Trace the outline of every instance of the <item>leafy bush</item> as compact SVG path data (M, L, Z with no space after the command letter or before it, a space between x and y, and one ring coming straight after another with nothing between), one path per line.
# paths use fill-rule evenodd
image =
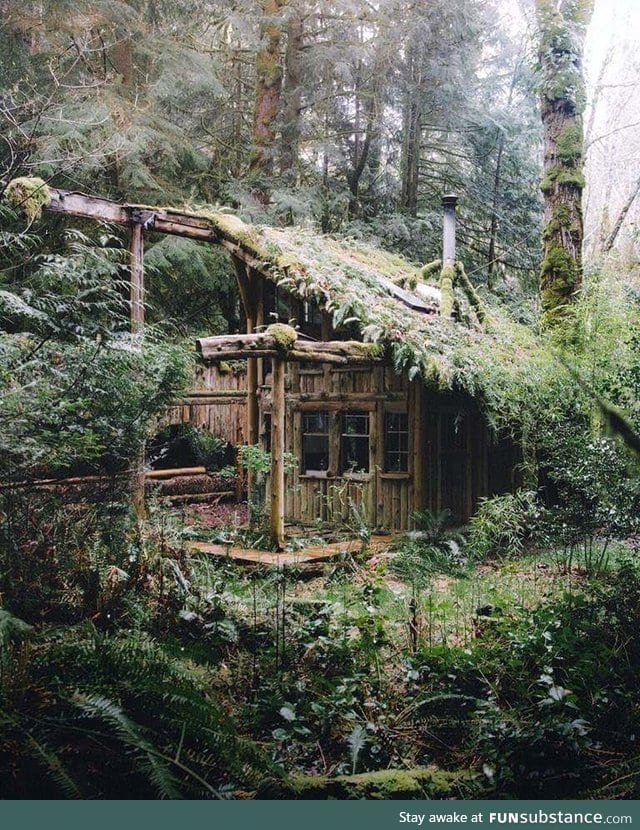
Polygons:
M203 466L209 470L218 471L233 461L233 448L225 441L202 428L198 428L186 423L168 425L158 432L148 444L147 454L153 469L166 469L176 467Z
M483 559L489 556L500 556L504 555L517 556L523 552L525 542L541 513L540 505L534 492L521 490L514 493L482 499L477 510L470 523L469 548L478 559Z
M545 451L544 464L545 492L549 503L539 535L541 543L558 547L563 551L568 566L578 557L588 572L606 570L609 546L613 539L626 537L636 532L640 526L640 483L635 462L630 458L625 447L615 439L599 436L564 425L556 429L556 441Z
M416 584L425 583L433 573L459 573L465 569L467 559L464 552L465 538L462 533L450 527L451 512L447 510L436 513L427 510L411 514L411 518L417 530L407 533L399 544L398 551L390 563L390 570L409 583Z
M251 742L238 736L221 707L213 700L207 670L173 654L146 635L130 631L104 635L89 625L37 635L4 612L0 618L0 636L4 639L3 666L12 670L0 677L0 722L3 727L3 742L0 751L0 792L3 798L141 798L220 797L240 785L251 788L278 774L260 750Z

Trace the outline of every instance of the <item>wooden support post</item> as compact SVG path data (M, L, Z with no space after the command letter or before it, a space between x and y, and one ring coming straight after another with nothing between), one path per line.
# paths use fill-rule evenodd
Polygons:
M409 397L410 406L409 411L410 415L409 419L410 429L412 424L413 440L413 450L411 459L413 464L413 512L425 510L424 495L425 455L428 451L425 433L425 415L424 406L426 398L423 385L420 381L415 380L411 382Z
M257 299L253 290L258 286L252 284L252 279L247 265L239 259L234 257L234 265L238 287L246 319L246 334L254 334L257 322ZM256 445L259 440L259 413L257 393L258 383L258 367L255 360L249 359L247 363L247 372L246 376L247 388L247 400L246 415L247 419L246 434L247 445ZM256 492L255 474L252 470L247 473L247 495L250 503Z
M131 330L132 334L142 334L144 327L144 293L143 232L141 223L132 224L129 246L130 268L130 310ZM145 447L143 443L137 457L134 462L134 468L132 474L131 486L133 507L138 520L146 518L145 495Z
M141 223L136 223L132 226L129 246L130 262L130 308L131 330L133 334L142 333L144 326L144 297L143 232Z
M271 533L274 544L278 550L282 550L284 546L284 530L285 478L284 471L285 429L285 374L286 362L280 357L275 357L272 362L272 398L271 421L271 456L270 511Z

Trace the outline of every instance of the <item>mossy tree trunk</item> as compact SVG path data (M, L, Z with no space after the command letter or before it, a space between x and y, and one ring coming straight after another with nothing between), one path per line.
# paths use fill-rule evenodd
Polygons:
M411 83L407 91L403 115L403 139L401 169L402 181L402 190L401 203L404 210L411 216L417 217L420 157L421 129L421 112L416 91L422 83L420 62L414 59L414 49L410 46L407 50L407 66Z
M544 258L541 271L541 298L544 323L551 325L561 320L580 287L582 278L582 250L583 238L582 193L584 186L583 163L583 114L585 102L582 62L585 33L593 10L594 0L535 0L540 36L539 60L541 72L541 114L544 131L544 177L540 185L545 197Z
M281 47L282 25L279 15L288 0L262 0L264 19L261 29L262 45L256 57L256 86L253 128L253 149L249 171L256 195L262 202L268 203L270 199L270 186L273 173L277 122L279 116L283 74Z
M304 45L304 20L299 12L294 12L287 23L287 45L285 55L284 103L281 152L281 173L289 184L295 184L297 177L301 124L303 76L302 56Z

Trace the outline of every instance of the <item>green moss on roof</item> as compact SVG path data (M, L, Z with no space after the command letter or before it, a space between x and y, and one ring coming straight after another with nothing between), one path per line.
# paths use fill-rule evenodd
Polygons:
M488 312L464 274L454 273L452 295L455 320L436 313L428 313L409 307L394 295L395 286L401 285L410 291L422 278L434 276L441 265L438 260L424 268L397 254L351 239L328 237L299 227L279 228L250 225L226 210L129 205L133 207L191 216L209 222L214 233L233 247L268 279L300 299L315 301L332 316L335 328L356 325L368 350L388 354L398 372L406 372L411 380L420 377L427 384L442 389L457 389L484 399L489 412L499 413L505 410L504 391L510 383L509 373L538 351L535 336L523 326L517 325L492 309L490 328L487 324Z
M392 294L393 283L411 288L422 275L420 266L399 255L350 239L325 236L300 227L278 228L248 225L232 214L207 209L188 213L211 222L213 230L254 260L263 276L299 298L314 301L332 315L334 327L357 325L365 343L376 344L390 356L397 371L406 372L411 379L421 377L426 384L442 389L458 389L484 398L490 408L492 399L491 382L502 387L502 380L495 379L496 365L502 364L507 372L519 352L529 352L535 348L535 337L527 330L492 311L490 331L486 324L488 313L466 277L454 273L452 297L456 320L410 308ZM434 263L426 269L430 276L436 269Z

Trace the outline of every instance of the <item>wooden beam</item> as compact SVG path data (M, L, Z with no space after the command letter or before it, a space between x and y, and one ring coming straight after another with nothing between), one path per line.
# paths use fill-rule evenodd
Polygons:
M285 361L280 357L275 357L272 363L272 395L271 418L271 468L270 491L270 520L272 540L275 546L279 551L284 549L284 520L285 488L284 463L285 441L285 418L286 414L285 395Z
M266 333L249 333L238 335L226 335L200 339L196 341L197 348L205 360L212 362L244 358L284 356L287 360L301 362L329 363L340 365L364 364L368 365L382 362L381 358L372 355L367 349L367 345L356 341L336 341L324 342L307 341L298 339L290 350L283 355L278 343L274 337Z
M174 209L131 204L120 204L111 200L78 192L66 191L50 187L50 203L43 208L49 212L123 225L131 225L139 222L143 224L144 229L219 244L249 267L264 269L264 264L257 261L253 252L244 249L238 241L215 227L213 222L205 217L193 215L188 212Z

